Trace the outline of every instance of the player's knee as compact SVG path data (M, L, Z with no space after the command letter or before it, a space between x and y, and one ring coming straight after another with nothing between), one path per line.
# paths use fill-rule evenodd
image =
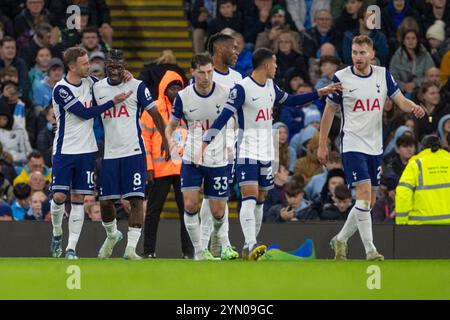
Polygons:
M224 216L226 203L218 202L210 202L210 206L211 212L212 214L215 219L220 219Z
M53 201L58 204L61 204L65 202L67 198L66 194L58 192L54 193L53 197Z
M190 213L195 213L199 211L198 204L196 202L186 201L185 202L185 211L186 211Z

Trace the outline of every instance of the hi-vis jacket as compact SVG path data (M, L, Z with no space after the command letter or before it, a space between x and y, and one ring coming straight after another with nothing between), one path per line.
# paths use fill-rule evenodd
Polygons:
M433 225L450 224L450 153L441 149L433 153L429 147L410 159L401 177L396 190L396 224L405 225L424 225L429 224Z
M171 159L168 161L165 160L165 155L161 153L162 138L160 134L157 130L154 122L151 116L146 112L144 112L141 117L142 136L145 144L147 163L147 171L154 170L154 178L159 178L174 175L180 175L181 167L181 159ZM177 73L173 71L167 71L164 75L159 85L159 94L158 99L155 104L165 124L168 125L172 110L172 104L164 93L171 82L178 80L183 83L182 77ZM186 129L179 127L174 134L180 137L178 142L181 146L186 137Z

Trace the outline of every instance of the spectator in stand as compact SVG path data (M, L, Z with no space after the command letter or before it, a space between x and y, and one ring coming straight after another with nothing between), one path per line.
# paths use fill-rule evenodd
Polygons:
M281 122L278 122L273 125L272 129L278 131L273 134L278 137L278 156L277 158L280 162L276 161L271 165L276 172L279 166L283 166L290 171L292 171L295 165L297 159L295 151L289 147L289 143L288 139L289 135L289 130L287 125Z
M208 20L212 15L214 10L213 8L212 1L204 0L195 0L192 6L192 10L190 18L193 29L193 45L194 53L200 53L205 51L205 47L207 31L208 27Z
M101 44L100 40L101 40L99 32L97 28L95 27L88 27L81 31L81 37L82 35L80 47L84 48L88 53L88 56L91 57L91 55L97 52L101 52L105 53L109 50Z
M277 223L292 222L300 220L310 220L317 219L317 215L305 215L306 210L311 204L308 200L304 199L304 182L301 177L296 177L298 178L293 179L285 185L286 205L276 205L270 208L267 215L267 222L273 222Z
M437 133L438 129L438 124L441 118L442 118L446 115L450 114L450 105L446 105L446 101L441 101L441 95L440 97L439 87L436 83L432 82L424 82L420 88L418 93L418 97L420 105L424 107L426 114L424 117L418 120L418 126L420 138L426 135L433 133Z
M265 29L270 20L269 17L273 4L274 0L255 0L253 5L250 5L244 13L244 19L245 23L244 28L244 37L246 42L252 47L248 49L253 49L256 40L259 33L264 32Z
M305 188L305 198L314 202L320 202L321 192L327 180L328 174L331 170L336 169L342 169L341 157L340 157L339 153L335 151L331 151L329 156L329 160L325 166L327 168L321 173L313 176Z
M425 74L425 81L428 82L433 82L437 84L441 90L442 88L442 86L440 82L440 69L435 67L432 67L428 69Z
M449 150L450 130L450 114L443 116L440 120L438 124L438 130L439 136L441 140L441 147L444 149Z
M250 74L253 69L252 58L252 52L249 50L245 48L245 40L242 34L240 33L233 33L232 35L236 40L237 45L237 49L239 53L238 59L234 68L237 71L244 77L245 77Z
M298 157L305 155L307 150L306 146L308 141L312 138L320 127L320 123L321 115L317 108L309 105L308 107L302 109L302 113L298 113L296 118L294 118L295 114L294 114L292 119L289 123L293 126L295 122L301 123L301 129L298 133L294 135L290 141L290 146L296 153ZM285 118L289 119L286 115ZM286 107L282 109L287 109Z
M42 221L51 221L50 204L46 195L42 191L38 191L31 194L30 201L30 207L26 214L24 218L25 220Z
M313 18L319 10L330 10L330 4L331 0L318 0L312 1L306 0L287 0L287 7L289 12L294 14L292 18L299 31L303 31L316 26L316 21L313 20Z
M105 62L106 58L104 53L101 51L95 51L97 52L93 52L90 56L90 63L92 64L96 64L100 66L103 70L105 67Z
M18 38L25 33L28 35L32 35L34 27L37 21L45 21L48 23L53 23L51 15L49 11L43 7L45 6L45 0L26 0L26 7L22 10L20 14L16 16L14 20L15 30L16 37Z
M49 48L53 56L61 57L62 53L57 51L57 47L54 47L52 43L52 26L46 23L40 23L35 28L35 32L32 38L29 43L25 44L20 50L20 57L24 60L29 70L35 63L37 54L40 48L45 47Z
M318 90L324 87L325 87L333 82L332 80L335 72L339 69L341 63L339 59L334 56L322 56L321 55L319 64L321 73L321 78L317 81L315 85L315 89Z
M320 194L320 200L319 202L321 203L322 207L327 203L333 203L332 195L334 194L334 191L337 185L346 184L345 174L344 173L343 169L339 168L337 168L329 171L327 177L325 184L324 184Z
M286 81L285 76L290 69L299 68L303 68L302 73L307 74L308 71L307 66L307 59L301 52L298 43L291 32L282 32L275 40L275 51L277 62L277 70L275 80L278 84L283 85Z
M60 26L61 30L61 36L58 42L57 46L58 50L63 51L71 47L79 45L81 42L81 31L85 29L88 26L90 10L89 7L80 5L80 29L72 28L68 28L65 22Z
M11 154L13 161L15 165L23 165L26 161L26 155L32 150L31 147L26 130L20 125L16 124L14 118L9 109L8 105L0 98L0 142L3 146L4 150Z
M28 184L21 183L14 186L13 190L15 198L11 206L13 214L13 219L16 221L21 221L25 219L26 214L30 208L30 203L31 189Z
M336 30L332 28L333 24L333 19L330 12L327 10L320 10L316 12L315 17L316 26L307 30L307 31L303 36L304 39L303 44L303 53L309 58L319 58L319 50L322 44L329 42L335 46L333 47L340 48L340 44L342 40L338 36Z
M5 177L1 170L0 171L0 205L4 204L8 204L12 203L13 199L14 199L13 188L11 184ZM1 163L0 166L1 168Z
M406 133L402 135L398 138L396 142L395 155L394 157L390 159L387 165L387 169L391 171L398 177L400 177L407 164L411 157L415 155L416 151L416 141L411 134Z
M50 191L47 185L45 180L45 176L40 172L39 171L35 171L30 174L29 184L31 188L31 192L32 196L35 192L42 192L47 195L49 195Z
M390 63L390 71L392 75L397 82L400 88L405 93L406 97L410 97L415 87L419 87L422 83L424 79L425 73L429 68L434 67L434 63L432 57L420 43L419 40L420 39L419 34L414 28L410 30L406 30L402 35L401 47L399 47L393 56Z
M102 222L101 213L101 208L99 202L94 202L94 203L89 205L86 212L88 216L89 220L93 221L94 222Z
M5 36L0 42L0 69L6 68L10 66L14 66L17 70L18 74L18 79L20 87L24 92L29 92L30 85L28 75L28 68L25 61L17 56L16 43L15 39L9 36Z
M52 92L55 85L63 78L64 74L64 66L62 61L58 58L53 58L47 63L48 72L48 76L35 85L33 89L33 103L36 114L38 114L44 110L52 101Z
M96 203L96 199L95 195L86 195L84 198L83 204L84 208L85 215L88 215L88 207Z
M40 83L44 78L48 76L48 64L52 57L50 50L46 46L38 49L36 57L36 63L32 69L28 73L32 91L31 100L33 100L34 96L34 92L36 85Z
M47 0L49 11L53 13L58 19L56 24L61 30L65 28L68 15L66 12L67 7L74 4L80 6L82 14L89 16L88 21L88 26L95 26L99 31L103 41L107 43L108 47L112 47L113 30L111 26L111 22L110 9L105 0Z
M426 46L428 50L431 55L436 66L440 66L442 58L440 50L444 43L445 37L445 23L440 20L436 20L434 24L427 29L426 34Z
M2 10L0 8L0 40L5 36L9 36L14 37L14 28L13 24L11 20L8 16L4 14Z
M33 151L27 155L28 162L14 181L14 187L18 184L23 183L27 184L30 180L30 174L36 171L40 172L44 175L46 183L51 183L51 169L45 166L43 157L41 153L37 151Z
M302 176L304 178L306 185L314 175L322 173L323 169L317 158L317 152L319 141L319 135L320 134L316 133L307 144L307 151L306 155L298 160L295 165L294 169L294 173L302 175Z
M389 48L387 42L386 36L382 31L375 29L369 30L367 26L367 21L371 16L371 14L367 12L366 8L361 8L358 13L359 21L359 25L356 29L345 32L344 35L342 50L343 56L343 60L346 65L352 65L352 41L355 36L363 35L367 35L372 40L374 44L374 48L376 49L375 56L379 61L382 66L387 66L389 62Z
M345 6L341 14L335 21L334 25L339 35L343 36L346 31L354 30L359 28L359 19L358 14L360 10L363 6L363 0L345 0Z
M53 143L55 135L53 127L55 125L56 121L54 113L53 107L50 103L44 110L42 114L45 116L46 124L39 130L37 138L36 149L42 154L44 158L44 162L47 167L52 167L52 155Z
M262 48L269 48L275 51L276 41L281 34L286 32L291 34L294 42L298 44L300 41L300 36L298 32L292 30L286 18L286 10L280 5L274 5L270 11L270 22L265 31L258 34L255 45L255 49Z
M399 176L390 174L392 175L384 175L381 179L380 184L381 196L377 200L374 205L371 212L373 221L376 222L393 222L395 218L395 202L396 188L398 184Z
M440 67L441 80L441 84L446 85L444 84L450 85L450 81L448 81L450 78L450 49L444 56L442 59Z
M388 144L392 137L396 128L398 128L399 119L405 114L400 108L399 109L389 97L385 103L383 110L383 142L385 147Z
M397 141L402 135L407 134L414 136L414 133L412 129L407 126L403 125L400 125L396 130L393 139L390 140L388 144L384 149L384 153L383 156L385 163L389 162L385 160L390 160L391 158L395 156L395 150Z
M289 181L289 172L287 168L280 164L278 171L274 174L274 188L269 191L264 203L263 210L264 210L263 215L263 222L267 222L268 217L269 209L276 205L283 205L286 201L286 197L284 187Z
M399 44L397 40L397 31L404 20L408 17L413 18L419 26L419 30L422 30L421 19L419 15L411 5L409 0L387 0L387 6L383 9L381 23L382 21L382 31L386 36L388 41L390 52L394 52L398 48Z
M17 175L16 171L12 163L12 156L6 151L4 151L3 146L3 145L0 138L0 173L4 175L5 178L11 185Z
M334 191L331 196L333 203L325 203L322 208L320 215L320 220L346 220L351 209L354 204L352 197L352 193L348 186L344 184L338 184L334 189Z
M448 23L450 20L450 2L446 0L428 0L424 10L423 17L424 30L428 30L437 20L441 20L447 23L445 33L446 33L446 37L450 37L450 24Z
M212 35L218 33L227 28L229 28L237 32L243 32L244 23L241 12L237 11L236 0L219 0L217 4L219 11L217 17L211 20L208 25L208 38Z

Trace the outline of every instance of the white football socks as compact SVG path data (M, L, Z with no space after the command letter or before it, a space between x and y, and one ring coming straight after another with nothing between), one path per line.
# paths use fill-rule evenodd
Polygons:
M71 250L75 251L80 235L83 225L85 216L83 204L72 203L72 207L71 212L69 218L69 236L68 245L65 251Z
M195 251L195 254L198 255L202 250L200 230L200 226L198 214L197 213L193 214L187 213L185 210L184 217L185 225L189 235Z
M256 244L256 226L255 219L256 197L247 197L242 200L242 203L240 213L240 221L244 236L245 240L245 246L250 248Z
M62 234L62 224L65 208L64 202L63 204L58 204L53 200L52 199L50 208L51 212L52 221L53 229L53 236L61 236Z

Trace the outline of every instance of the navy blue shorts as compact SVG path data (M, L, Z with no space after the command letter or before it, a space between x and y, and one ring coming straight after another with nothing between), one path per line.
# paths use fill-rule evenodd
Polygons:
M86 154L71 155L59 154L54 155L52 159L52 183L51 190L54 192L61 192L67 194L70 190L74 193L86 195L94 194L94 179L95 157L96 153L88 153Z
M145 194L145 187L147 176L146 158L144 154L140 154L127 157L114 159L104 159L102 162L102 167L100 181L100 200L108 200L132 197L140 197L144 198Z
M342 154L342 161L345 174L348 185L353 186L366 182L371 182L372 187L378 187L380 183L382 159L382 155L368 155L363 153L355 152L346 152Z
M229 196L229 187L228 183L229 175L229 171L228 166L218 167L210 167L198 166L192 163L184 163L183 161L181 169L181 191L200 190L203 181L204 185L204 197L207 199L227 200Z
M250 185L255 184L259 186L259 189L264 191L272 189L274 185L274 177L273 173L272 164L270 160L265 162L246 158L247 159L238 159L236 166L236 175L239 186Z

